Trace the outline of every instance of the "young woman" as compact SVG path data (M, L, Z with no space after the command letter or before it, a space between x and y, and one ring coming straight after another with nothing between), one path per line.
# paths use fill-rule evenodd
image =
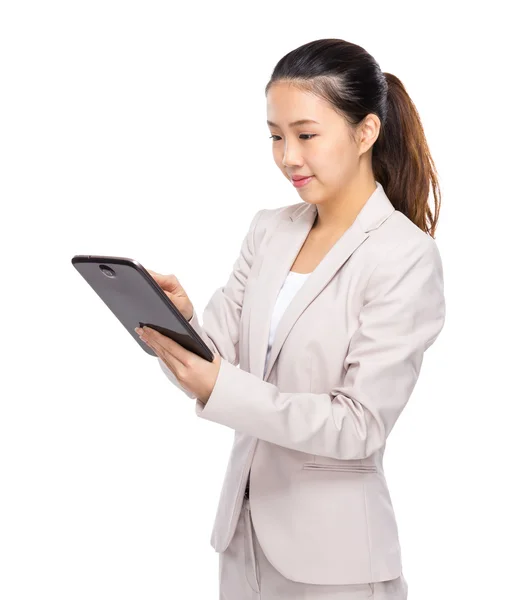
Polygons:
M284 56L275 67L266 89L268 121L275 163L303 200L296 204L256 212L227 283L216 290L205 309L201 325L185 292L174 275L152 274L216 355L213 363L204 360L152 329L143 338L153 347L168 378L195 401L198 416L235 429L235 437L210 543L220 555L220 598L230 600L262 599L406 599L407 595L396 521L383 469L386 440L406 404L418 379L424 353L441 332L445 318L442 263L434 238L440 203L438 182L417 111L399 79L382 71L375 59L361 47L339 39L322 39L303 45ZM429 185L434 189L435 213L428 206Z

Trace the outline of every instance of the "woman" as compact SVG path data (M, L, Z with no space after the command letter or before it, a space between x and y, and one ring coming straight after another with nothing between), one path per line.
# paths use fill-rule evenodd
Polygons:
M204 360L152 329L143 337L155 350L166 376L196 402L197 415L235 429L235 437L210 543L220 554L220 598L229 600L260 599L407 599L397 527L382 463L386 440L411 394L418 377L424 353L440 333L445 317L442 263L434 238L439 209L439 186L417 111L399 79L383 73L374 58L359 46L337 39L322 39L305 44L284 56L277 64L266 89L268 119L275 163L296 189L303 202L274 209L263 209L255 214L227 284L214 292L199 321L187 296L175 277L151 273L215 354L214 362ZM435 215L428 206L429 184L434 187Z

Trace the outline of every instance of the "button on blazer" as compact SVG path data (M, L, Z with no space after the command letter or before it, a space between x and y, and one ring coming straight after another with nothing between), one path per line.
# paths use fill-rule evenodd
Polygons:
M203 312L201 324L195 312L190 322L209 347L223 358L214 388L206 405L180 385L171 370L157 358L167 377L194 401L197 416L232 428L235 434L211 537L211 546L222 553L231 541L239 516L248 474L251 515L258 540L268 559L283 576L297 582L330 585L375 582L399 577L402 567L397 525L382 464L386 441L411 394L420 373L424 352L432 345L444 325L445 313L442 261L435 241L392 205L379 181L375 189L354 221L316 267L293 298L279 322L264 375L271 316L277 295L315 220L317 206L303 202L274 209L263 209L255 213L227 283L216 290Z

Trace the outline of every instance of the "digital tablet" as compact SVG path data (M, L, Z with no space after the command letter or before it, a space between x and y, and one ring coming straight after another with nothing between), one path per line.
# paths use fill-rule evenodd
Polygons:
M174 340L188 350L211 362L214 358L214 354L173 303L164 291L141 264L133 259L121 257L82 255L75 255L72 259L72 264L113 313L144 351L153 356L159 356L146 343L141 340L135 331L136 327L147 326Z

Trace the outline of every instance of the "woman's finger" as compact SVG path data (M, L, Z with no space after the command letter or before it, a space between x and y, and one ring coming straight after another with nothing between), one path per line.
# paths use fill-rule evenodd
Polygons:
M175 376L179 378L178 372L179 374L178 368L180 368L180 364L178 360L174 358L171 354L166 348L161 346L156 340L145 338L143 341L154 350L154 351L172 372Z
M183 354L181 350L187 353L186 349L182 348L177 342L153 329L145 327L143 336L147 342L172 371L176 375L181 372L182 369L185 365L183 361Z
M192 354L182 346L170 338L151 328L144 326L143 329L145 338L151 343L155 342L164 349L166 350L183 364L185 363L185 359L188 359L188 355Z

